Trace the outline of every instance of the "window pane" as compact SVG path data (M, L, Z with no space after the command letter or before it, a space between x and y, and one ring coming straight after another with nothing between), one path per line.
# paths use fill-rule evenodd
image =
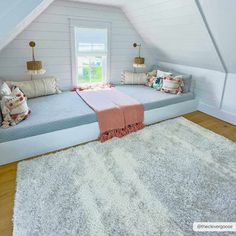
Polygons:
M76 50L78 65L78 83L97 83L106 81L107 57L107 28L81 28L75 27L76 39L76 44L77 52Z
M102 52L106 52L107 50L107 29L103 29L85 28L76 28L76 37L78 52L86 52L84 51L91 52L95 52L97 51Z
M105 72L103 68L106 68L105 61L106 63L106 56L79 56L78 59L78 77L79 83L94 83L103 82L104 80L104 72Z
M94 44L90 43L92 44L84 43L79 43L78 46L78 53L83 52L106 52L106 49L104 44Z

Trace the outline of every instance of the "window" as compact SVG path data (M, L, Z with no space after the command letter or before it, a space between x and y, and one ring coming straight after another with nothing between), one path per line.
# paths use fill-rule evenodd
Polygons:
M109 48L108 42L109 28L108 24L104 23L95 22L87 21L75 21L73 25L74 46L74 61L73 65L74 81L75 85L84 84L93 84L105 82L108 80Z

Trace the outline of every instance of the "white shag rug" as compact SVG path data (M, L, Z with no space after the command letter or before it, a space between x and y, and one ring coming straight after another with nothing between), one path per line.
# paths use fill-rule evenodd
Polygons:
M116 138L104 143L94 142L67 150L35 159L19 163L17 173L17 188L15 198L14 215L13 219L15 236L72 236L76 235L89 236L98 236L109 235L116 236L163 235L173 236L182 235L195 235L192 229L193 222L229 222L236 221L236 144L197 125L181 117L154 125L120 139Z

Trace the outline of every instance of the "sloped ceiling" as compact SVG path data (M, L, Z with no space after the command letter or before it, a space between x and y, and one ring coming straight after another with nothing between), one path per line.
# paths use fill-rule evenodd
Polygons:
M40 14L55 0L7 0L5 1L0 1L0 50L2 49L9 43L21 32Z
M157 60L162 61L216 70L225 72L223 63L229 72L236 72L236 13L236 0L137 0L80 0L78 1L90 3L116 6L122 8L131 22L142 37L152 48ZM0 3L0 9L7 9L0 14L0 26L1 30L0 37L0 49L13 39L24 27L40 14L36 9L40 6L41 11L54 0L14 0L10 8L6 2ZM206 22L203 19L197 4L199 2L202 9ZM222 60L220 59L215 46L218 47ZM210 34L206 26L207 21L210 30ZM23 22L20 28L18 22ZM214 37L215 45L210 35ZM30 15L27 21L23 20ZM19 8L21 13L17 12Z
M223 59L226 66L228 72L236 73L236 0L199 0L200 3L209 26Z

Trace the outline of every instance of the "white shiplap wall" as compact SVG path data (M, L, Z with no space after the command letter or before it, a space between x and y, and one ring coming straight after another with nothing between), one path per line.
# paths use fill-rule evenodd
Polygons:
M142 42L142 56L145 57L147 66L151 65L153 61L151 50L147 47L126 17L124 13L119 8L66 1L59 0L50 5L46 10L5 48L0 53L0 75L1 79L10 80L21 80L30 79L26 72L25 62L31 59L31 51L27 44L31 40L35 40L37 45L36 52L36 59L42 60L47 71L46 75L51 75L55 76L59 79L62 89L68 89L72 88L71 69L71 48L69 18L87 18L110 22L112 23L111 42L111 80L114 82L120 80L120 75L123 70L132 70L132 63L133 57L137 55L137 49L132 47L133 42Z

